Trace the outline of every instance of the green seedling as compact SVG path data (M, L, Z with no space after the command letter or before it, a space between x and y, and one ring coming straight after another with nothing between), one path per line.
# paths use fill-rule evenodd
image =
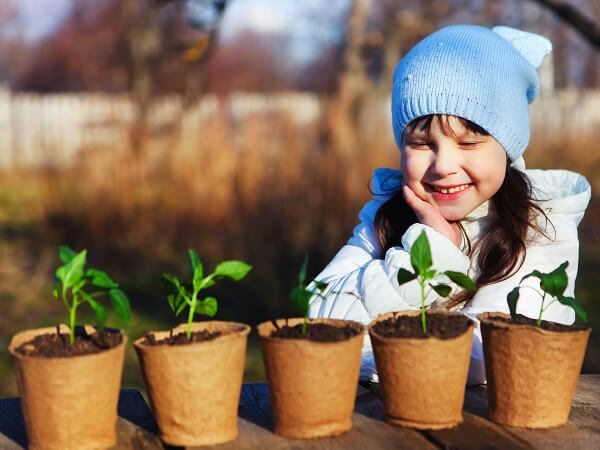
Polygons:
M410 251L411 263L414 273L402 268L399 269L397 276L399 284L403 284L411 281L417 279L420 286L421 294L421 302L420 311L421 325L423 333L427 333L426 314L426 310L425 301L432 289L441 297L447 297L451 291L451 286L442 283L434 284L431 282L439 275L446 275L452 282L465 289L472 291L477 289L473 280L468 276L460 272L452 271L439 272L431 266L433 265L429 242L425 232L423 230L414 243Z
M128 298L115 282L104 272L91 268L85 268L87 256L87 249L77 253L67 246L60 246L59 251L59 257L63 264L57 269L53 292L54 298L60 298L68 311L69 315L68 321L69 325L69 343L74 344L75 334L76 312L80 305L86 303L90 306L94 313L99 330L103 331L107 315L105 307L96 300L100 297L109 296L113 312L126 323L130 322L131 313ZM96 288L93 293L83 289L89 286Z
M306 254L298 275L298 285L291 290L290 294L290 298L295 308L304 318L301 331L302 335L306 335L308 323L309 302L312 297L315 296L325 299L323 293L329 284L318 281L314 281L314 287L310 288L308 286L305 282L306 278L308 263L308 254Z
M587 314L575 298L563 296L568 284L568 277L566 271L569 261L565 261L550 273L543 273L536 270L524 276L519 283L507 296L507 301L512 321L516 320L518 302L521 288L530 288L542 297L542 301L538 317L536 321L536 326L541 326L542 316L545 310L557 301L564 305L570 306L575 312L578 317L584 321L587 321ZM530 286L521 286L521 284L526 278L535 277L540 280L540 288L543 294L536 289ZM549 296L553 299L546 304L547 296Z
M168 273L163 273L163 279L174 288L175 292L168 295L167 299L169 306L177 317L188 307L189 309L188 314L186 335L189 340L192 336L191 325L195 314L212 317L216 314L218 307L217 299L211 295L199 300L199 294L201 290L208 288L214 285L219 278L229 278L235 281L239 281L245 277L253 267L245 262L234 260L224 261L218 264L214 272L208 275L204 276L204 269L197 252L191 249L188 252L190 263L191 281L186 285L179 280L176 276Z

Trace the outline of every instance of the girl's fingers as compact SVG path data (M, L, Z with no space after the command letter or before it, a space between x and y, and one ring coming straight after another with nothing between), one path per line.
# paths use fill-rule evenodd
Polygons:
M406 184L403 188L404 197L409 206L413 209L418 216L422 216L427 214L431 209L432 205L425 201L421 200Z
M459 239L459 235L455 229L455 225L450 223L444 218L436 207L428 202L421 199L406 185L403 185L403 191L404 197L408 205L412 208L420 222L433 228L447 237L458 246Z

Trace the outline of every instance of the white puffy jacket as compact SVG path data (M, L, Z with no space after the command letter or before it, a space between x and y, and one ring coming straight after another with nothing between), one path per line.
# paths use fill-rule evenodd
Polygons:
M419 223L411 225L402 237L402 247L392 247L384 254L376 239L373 222L377 210L401 185L401 172L390 169L376 169L371 180L372 198L359 213L360 223L349 240L315 279L329 284L325 293L325 300L314 296L310 304L310 317L352 319L366 324L384 312L419 308L420 291L416 280L399 285L396 277L399 267L411 270L410 257L411 246L422 230L426 230L432 253L434 267L440 271L453 270L467 273L474 279L477 275L476 254L470 259L447 238L430 227ZM547 273L566 260L569 264L567 270L569 282L565 295L573 296L578 266L579 245L577 227L583 217L591 196L591 184L581 175L567 170L525 170L534 187L534 199L548 199L538 203L544 210L554 226L546 226L546 233L551 239L530 233L531 244L527 248L525 260L518 272L508 279L479 289L473 298L461 311L472 318L484 311L508 311L506 296L519 282L523 276L536 269ZM480 232L496 213L488 200L474 210L461 221L471 242L475 242ZM480 330L478 325L474 336L468 380L468 384L480 384L486 381ZM530 289L521 289L517 312L537 319L542 298ZM575 315L571 308L556 302L544 312L544 319L566 324L574 323ZM370 342L367 335L364 342L361 377L377 381L377 376ZM435 306L443 300L432 290L426 304ZM539 289L539 280L530 277L522 285ZM449 281L444 275L438 281ZM545 219L541 223L544 230Z

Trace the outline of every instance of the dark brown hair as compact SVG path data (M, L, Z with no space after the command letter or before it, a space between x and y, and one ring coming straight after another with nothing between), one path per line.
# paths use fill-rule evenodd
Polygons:
M490 199L496 211L500 211L479 239L472 245L459 221L459 227L467 243L467 254L470 258L478 248L477 264L480 273L475 281L478 287L505 280L517 272L523 263L527 244L527 235L529 228L547 237L545 233L535 221L540 214L549 222L548 218L541 207L535 203L529 178L521 171L510 166L510 161L507 161L505 178L500 188ZM377 238L384 252L392 247L401 245L401 238L410 225L418 222L416 215L405 201L400 188L377 211L374 224ZM429 115L415 120L406 127L411 133L418 126L430 136L433 121L436 117L444 134L448 136L456 136L449 122L449 116L441 115ZM475 295L468 291L461 291L450 298L446 304L447 308L465 304ZM483 128L463 118L457 118L466 129L481 135L490 135Z

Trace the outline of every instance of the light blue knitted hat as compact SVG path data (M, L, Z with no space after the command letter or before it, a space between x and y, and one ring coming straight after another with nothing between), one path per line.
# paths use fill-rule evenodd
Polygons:
M530 134L528 105L536 98L540 86L536 69L540 66L545 55L552 51L551 42L539 35L503 26L490 29L476 25L451 25L438 30L421 41L402 58L395 69L392 88L392 117L394 133L397 145L401 148L404 129L413 119L430 114L449 114L467 119L482 127L502 145L511 161L516 161L523 153L528 145Z

